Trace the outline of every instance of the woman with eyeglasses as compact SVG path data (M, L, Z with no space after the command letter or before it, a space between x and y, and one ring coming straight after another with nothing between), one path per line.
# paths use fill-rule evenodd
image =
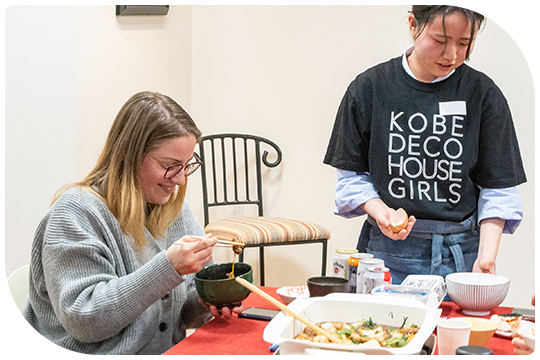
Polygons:
M515 187L525 182L526 178L510 109L502 92L489 77L464 63L473 52L477 35L484 21L484 16L468 9L444 5L413 5L408 18L408 25L414 44L401 55L371 68L360 74L349 85L340 105L324 161L337 169L338 181L335 192L336 214L347 218L368 215L360 234L356 248L361 252L368 252L384 260L391 273L393 282L399 284L410 274L428 274L444 276L453 272L470 272L495 273L495 262L502 233L514 233L522 219L521 196ZM410 215L404 229L395 232L390 225L395 213L401 207Z
M23 315L37 331L57 345L78 352L92 354L161 354L186 337L186 329L200 326L215 316L230 320L233 312L240 314L242 307L217 309L203 304L197 296L193 274L212 262L212 250L218 239L205 233L185 200L187 178L202 164L193 150L202 135L189 115L170 97L152 92L141 92L132 96L123 106L117 115L97 164L84 180L61 189L52 206L39 225L34 238L31 260L30 299ZM189 244L173 245L179 238ZM194 239L195 234L204 236L202 240Z

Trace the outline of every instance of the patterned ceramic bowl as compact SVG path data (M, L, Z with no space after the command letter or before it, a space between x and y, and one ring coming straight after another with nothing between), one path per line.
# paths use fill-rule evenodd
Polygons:
M473 316L482 316L489 315L492 309L500 305L506 297L510 286L510 280L504 276L481 273L454 273L446 276L446 283L448 294L453 302L460 306L465 314Z

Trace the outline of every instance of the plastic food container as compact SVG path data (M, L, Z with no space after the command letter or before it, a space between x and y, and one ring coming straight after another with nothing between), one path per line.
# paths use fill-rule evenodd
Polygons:
M418 300L424 304L430 306L438 306L440 303L437 295L433 291L420 289L411 287L407 287L399 285L381 285L374 288L371 292L372 295L379 296L384 296L401 297Z
M436 294L438 297L439 306L447 294L447 289L445 281L443 277L438 275L408 275L401 284L401 286L411 287L420 289L425 290L430 290Z
M407 317L407 324L415 324L421 328L410 343L401 348L369 348L356 345L343 345L331 343L318 343L293 339L296 335L302 332L305 327L303 323L282 312L273 318L264 330L263 339L268 343L280 345L280 355L318 354L322 355L334 352L342 353L412 355L419 354L422 350L423 346L435 329L442 310L436 307L427 305L417 300L398 297L381 297L368 294L335 293L322 297L317 297L295 301L287 306L293 311L313 323L331 321L354 322L371 317L373 322L390 326L399 327L403 324L404 318Z
M429 306L439 306L443 300L447 293L445 282L443 276L433 275L408 275L400 285L384 285L378 286L371 291L372 295L395 296L416 299Z

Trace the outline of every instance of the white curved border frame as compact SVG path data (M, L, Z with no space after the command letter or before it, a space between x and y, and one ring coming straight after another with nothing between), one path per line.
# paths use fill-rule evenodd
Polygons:
M522 52L524 56L532 76L535 95L536 99L537 81L537 75L535 66L533 61L531 55L517 34L507 25L499 18L488 11L480 8L476 6L468 4L458 4L455 6L458 6L472 10L483 15L490 20L492 20L504 30L514 41Z
M458 4L460 3L454 5L478 12L494 22L510 35L522 52L529 67L533 81L535 96L537 99L537 75L533 60L529 52L521 40L512 29L496 16L485 10L470 4ZM78 353L59 346L47 339L33 328L23 316L21 312L18 308L9 289L7 281L6 271L5 266L2 270L4 277L4 282L3 286L6 297L11 308L23 326L35 337L50 348L68 356L92 356L86 354ZM5 218L1 221L4 222Z
M4 275L4 294L6 294L6 298L12 311L13 311L21 323L33 336L46 345L52 349L57 351L62 354L73 357L78 356L91 356L86 354L76 352L69 350L57 345L42 335L35 329L31 325L25 318L15 303L15 300L12 295L8 285L6 273L6 268L3 269Z

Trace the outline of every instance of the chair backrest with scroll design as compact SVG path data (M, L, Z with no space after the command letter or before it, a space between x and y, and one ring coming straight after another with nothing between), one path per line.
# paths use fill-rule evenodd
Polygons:
M227 133L203 136L198 150L203 164L201 168L205 230L225 240L242 242L247 247L259 247L260 285L264 287L264 247L273 246L318 243L322 243L322 275L326 274L327 241L330 237L330 230L312 222L264 216L263 179L270 180L272 176L262 170L278 167L282 160L282 152L274 142L259 136ZM210 209L219 215L217 208L248 204L221 213L217 221L210 221ZM244 252L239 255L242 263ZM248 216L245 212L246 208L251 212ZM257 207L257 212L253 212L253 206Z
M210 223L209 208L230 205L256 205L258 209L258 216L264 216L262 170L262 165L271 168L278 166L282 159L282 153L279 147L273 142L267 139L253 135L227 133L204 136L199 147L200 155L203 162L201 169L203 194L205 227ZM268 160L270 150L275 152L276 158L272 161Z

